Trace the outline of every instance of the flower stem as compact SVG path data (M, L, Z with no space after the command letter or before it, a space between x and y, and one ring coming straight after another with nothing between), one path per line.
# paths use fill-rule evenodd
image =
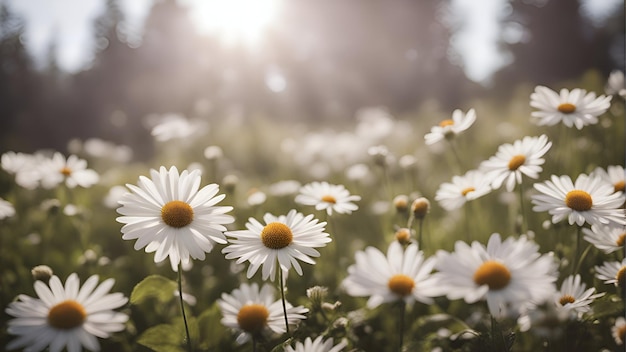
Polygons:
M181 310L185 328L187 348L189 352L193 351L192 347L188 324L184 307L183 293L182 286L182 262L179 262L178 267L178 287L180 303Z
M422 242L423 225L424 219L420 219L419 221L418 230L418 248L421 250L423 250L423 240Z
M579 266L580 255L579 254L580 249L581 233L581 226L577 226L576 240L575 244L574 255L574 259L572 263L572 275L575 275L577 270Z
M527 229L525 214L524 203L524 198L523 183L520 183L519 187L520 205L521 224L521 233L524 234L526 233Z
M404 324L406 308L406 304L403 299L400 302L399 331L399 346L398 351L402 351L403 344L404 330Z
M284 283L283 276L283 272L282 268L279 267L279 274L280 288L282 303L284 316L286 332L288 335L289 331L289 326L288 322L286 305L285 294Z

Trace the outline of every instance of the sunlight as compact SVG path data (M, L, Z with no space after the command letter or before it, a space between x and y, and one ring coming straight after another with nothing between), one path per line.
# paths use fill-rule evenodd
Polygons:
M200 32L208 34L217 34L223 42L229 44L242 43L251 44L258 41L263 31L272 21L275 17L279 9L279 0L188 0L190 7L190 15Z

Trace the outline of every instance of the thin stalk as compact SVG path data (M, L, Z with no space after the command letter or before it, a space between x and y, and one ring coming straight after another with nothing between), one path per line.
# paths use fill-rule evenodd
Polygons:
M423 244L422 239L423 227L424 219L420 219L419 221L418 230L418 248L421 250L423 250Z
M184 307L183 293L182 286L182 262L179 262L178 267L178 286L180 305L185 328L187 347L188 351L191 352L193 351L191 341L186 315Z
M458 166L457 168L457 172L461 173L460 172L465 169L463 166L463 162L458 153L456 149L456 147L454 141L447 138L445 139L448 141L452 151L454 157L456 161Z
M581 226L577 226L576 241L575 243L574 260L572 263L572 275L575 275L577 269L579 265L578 263L580 259L579 260L580 254L579 256L581 237Z
M256 334L253 334L252 339L252 351L255 352L257 351L257 343Z
M283 278L283 272L282 268L279 267L279 274L280 288L282 303L284 315L285 325L286 329L286 333L289 334L289 327L288 322L286 305L285 294Z
M589 244L585 250L584 250L577 263L574 272L574 274L578 273L582 264L582 263L593 246L592 244Z
M521 223L521 233L524 234L527 232L526 218L525 215L524 200L523 183L520 183L519 187L520 205L520 213L522 218Z
M403 344L404 330L404 324L406 308L406 303L402 299L400 303L399 332L399 346L398 351L402 351Z

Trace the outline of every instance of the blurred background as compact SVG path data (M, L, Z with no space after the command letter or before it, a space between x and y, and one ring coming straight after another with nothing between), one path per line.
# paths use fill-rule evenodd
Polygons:
M228 119L246 120L261 117L284 123L350 123L359 109L370 106L382 106L395 116L407 116L424 104L434 103L447 112L459 107L466 108L468 100L484 98L505 102L521 84L531 85L542 84L557 90L591 71L604 78L614 69L624 70L624 2L619 0L450 0L442 1L386 0L326 0L304 1L270 0L57 0L0 0L0 153L9 150L29 152L44 148L65 150L68 140L96 137L131 146L137 159L148 158L155 152L149 125L150 116L173 113L208 121L219 130L219 122Z

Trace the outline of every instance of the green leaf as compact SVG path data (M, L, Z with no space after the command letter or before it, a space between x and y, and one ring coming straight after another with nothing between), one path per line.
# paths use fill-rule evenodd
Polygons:
M174 298L174 293L177 288L177 282L174 281L159 275L150 275L140 282L134 287L130 297L130 303L136 305L140 304L151 298L157 299L160 303L164 303L168 302Z
M230 333L226 329L220 322L222 315L218 305L214 303L210 308L202 312L197 319L200 339L199 346L203 349L208 349L218 345L221 340Z
M185 332L180 330L178 326L169 324L161 324L148 329L141 334L141 335L136 342L157 352L185 352L185 348L182 348L185 336Z

